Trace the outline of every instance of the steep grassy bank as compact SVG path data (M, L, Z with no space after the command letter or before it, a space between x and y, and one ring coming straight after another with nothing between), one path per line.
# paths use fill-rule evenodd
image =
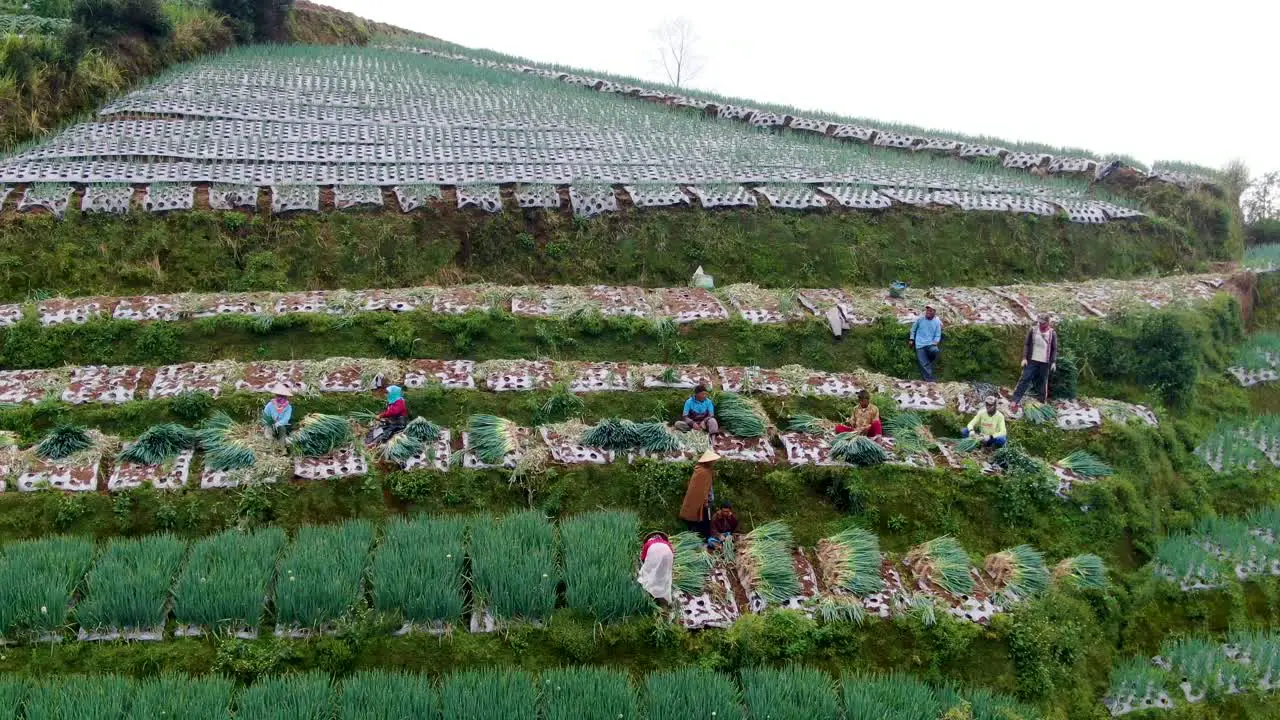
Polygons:
M123 295L156 292L396 287L469 279L515 284L558 283L575 284L684 285L699 264L722 285L741 281L774 287L880 286L901 278L915 286L992 284L1105 277L1121 278L1201 268L1211 261L1235 258L1217 237L1202 237L1169 221L1079 225L1061 219L949 210L896 209L880 213L796 213L772 210L743 211L649 210L583 220L538 210L492 215L434 208L406 214L333 212L287 218L195 211L159 217L137 213L122 218L69 215L67 220L6 215L0 223L0 299L20 299L32 292Z

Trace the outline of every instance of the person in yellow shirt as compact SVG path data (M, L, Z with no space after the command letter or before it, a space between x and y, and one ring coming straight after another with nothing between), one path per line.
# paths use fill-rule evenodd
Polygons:
M1007 441L1007 434L1005 417L997 408L997 399L993 396L987 396L984 402L984 408L978 412L962 431L962 437L968 438L971 434L976 432L983 448L1003 448Z
M883 427L878 408L875 404L870 402L870 394L865 390L859 390L857 396L859 403L848 420L848 424L836 424L836 434L851 432L871 437L879 437L883 432Z

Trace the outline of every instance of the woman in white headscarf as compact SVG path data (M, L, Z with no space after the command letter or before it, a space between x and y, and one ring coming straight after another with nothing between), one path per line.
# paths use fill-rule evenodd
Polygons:
M670 602L672 598L673 549L666 535L660 532L654 532L647 536L641 552L641 566L637 581L652 597L663 602Z

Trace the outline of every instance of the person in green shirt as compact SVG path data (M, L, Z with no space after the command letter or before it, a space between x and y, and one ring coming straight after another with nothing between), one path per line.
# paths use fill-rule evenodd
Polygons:
M978 412L962 431L962 437L968 438L971 434L976 432L983 448L1003 448L1007 441L1007 434L1005 417L997 408L997 399L993 396L987 396L984 402L984 408Z

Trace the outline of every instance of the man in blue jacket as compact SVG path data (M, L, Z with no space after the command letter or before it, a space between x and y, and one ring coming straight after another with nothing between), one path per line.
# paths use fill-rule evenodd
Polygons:
M715 414L714 404L708 395L707 388L700 384L695 387L693 396L687 399L683 407L681 419L674 423L674 427L679 431L686 432L693 430L703 431L710 435L716 435L719 431L719 426Z
M916 319L911 328L909 341L911 346L915 351L923 381L934 382L934 368L939 352L939 345L942 339L942 321L937 317L935 308L931 305L926 305L924 315Z

